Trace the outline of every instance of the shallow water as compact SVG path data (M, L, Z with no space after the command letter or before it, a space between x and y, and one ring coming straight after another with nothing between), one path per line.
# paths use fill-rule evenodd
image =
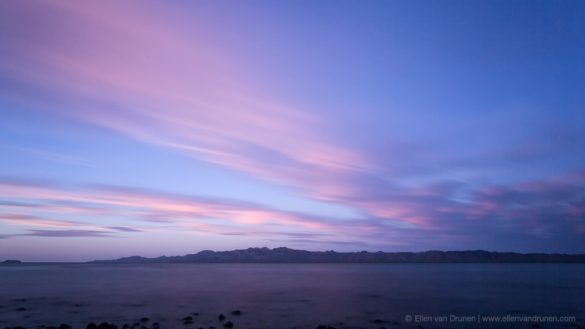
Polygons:
M221 327L216 317L222 312L239 328L314 328L319 324L330 324L337 327L394 328L416 328L419 324L426 328L529 328L533 324L516 320L491 325L480 318L484 316L574 316L576 321L553 322L548 319L539 323L542 328L555 328L585 324L585 264L163 264L141 265L46 264L0 266L0 327L20 325L29 326L69 324L82 329L89 322L134 323L143 316L159 322L162 328ZM191 326L184 326L180 319L195 312L199 313ZM235 308L244 314L235 317L229 314ZM434 316L447 316L447 322L441 322ZM474 316L476 320L462 318L462 316ZM374 323L377 318L384 323Z

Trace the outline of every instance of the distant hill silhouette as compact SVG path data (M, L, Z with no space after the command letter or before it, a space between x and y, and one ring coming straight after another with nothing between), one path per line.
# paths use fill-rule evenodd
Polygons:
M511 252L491 252L482 250L462 251L437 251L413 252L369 252L365 251L357 252L313 251L297 250L284 247L271 249L265 248L252 248L228 251L217 251L206 250L198 253L181 256L165 256L154 258L148 258L137 256L127 257L114 260L97 260L89 263L585 263L585 254L532 253L526 254Z
M12 264L21 264L21 261L17 260L6 260L1 262L0 263L1 264L7 264L5 265Z

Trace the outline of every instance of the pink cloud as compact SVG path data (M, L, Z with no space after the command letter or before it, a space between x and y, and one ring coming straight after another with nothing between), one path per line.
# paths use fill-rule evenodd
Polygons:
M206 161L269 180L297 187L318 199L337 201L349 187L339 182L374 165L359 151L340 144L328 133L329 123L313 114L312 109L299 108L289 100L269 96L269 82L249 83L250 79L233 69L234 58L211 44L205 34L198 30L188 34L173 23L181 19L180 14L168 12L160 15L161 8L106 2L100 4L47 2L39 9L31 8L30 16L41 15L41 9L50 11L56 19L38 21L27 38L12 39L11 49L15 50L17 59L7 64L26 82L50 93L52 99L40 99L37 106L114 130L139 140L175 149ZM52 43L41 42L46 32L62 36ZM27 103L29 97L21 97Z
M312 114L311 109L300 109L291 102L268 96L268 85L246 83L249 79L233 70L226 52L209 45L204 38L187 35L170 22L160 21L159 13L147 8L118 8L132 5L109 2L105 4L67 4L52 2L44 4L60 18L58 27L50 21L40 27L48 30L61 29L70 22L77 22L75 29L67 30L59 42L46 43L25 40L12 46L23 51L25 59L12 63L11 68L20 70L21 76L59 96L47 110L54 111L118 131L139 140L175 149L206 161L271 181L296 187L312 198L353 206L370 215L422 226L427 222L422 216L408 214L403 205L381 205L376 202L352 201L361 191L354 186L354 181L377 166L361 152L341 144L328 134L328 122ZM164 211L188 211L202 215L216 216L213 209L165 202L158 207ZM246 223L270 222L271 212L229 214L233 219ZM314 227L316 223L305 223Z
M22 183L15 181L0 181L0 198L14 200L0 205L0 220L14 225L59 228L71 228L98 231L126 232L106 224L109 219L115 218L117 223L122 223L126 227L148 232L188 232L211 235L222 234L229 232L252 236L259 234L269 234L260 238L278 235L298 233L330 236L334 239L346 238L350 231L354 236L348 240L358 239L363 234L360 223L369 225L361 220L325 218L308 214L279 210L257 204L232 200L203 198L130 188L99 186L74 189L46 184ZM48 218L74 215L80 221L56 220ZM96 213L87 209L98 209ZM58 205L69 205L63 208Z
M561 235L567 244L578 244L585 218L582 216L585 197L581 183L567 181L561 186L556 179L530 183L523 182L505 187L496 187L467 191L466 197L461 199L462 185L423 186L418 188L395 185L390 189L380 184L380 191L366 190L370 195L355 195L355 199L347 201L372 211L355 218L330 218L298 212L285 211L249 202L175 194L136 188L104 186L86 186L75 188L45 183L21 182L14 180L0 180L0 212L0 221L22 227L50 228L59 231L75 231L69 235L65 232L63 236L76 236L77 231L106 232L106 237L136 230L140 232L179 232L205 236L231 235L258 239L269 242L286 241L304 246L311 240L320 245L346 243L353 246L359 245L415 248L420 244L428 247L430 243L438 243L443 246L465 242L469 245L493 244L492 238L498 241L552 241L556 243ZM61 236L60 233L41 232L41 236ZM63 220L63 216L74 216L76 221ZM101 209L100 215L85 209ZM111 219L116 219L116 225L106 224Z
M62 220L48 219L41 218L29 215L21 214L0 214L0 222L3 222L17 225L34 226L40 227L61 228L66 228L83 225L81 223L73 221Z

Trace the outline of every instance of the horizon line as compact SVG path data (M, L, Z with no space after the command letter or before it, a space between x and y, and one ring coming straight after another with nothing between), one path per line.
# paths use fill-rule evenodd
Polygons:
M382 253L385 254L421 254L433 252L447 253L482 252L496 254L513 254L523 256L537 255L554 256L585 256L585 253L544 252L529 252L507 251L497 251L482 249L467 249L447 250L431 249L419 251L384 251L380 250L376 251L359 250L353 251L337 251L332 249L326 250L315 250L297 249L283 246L271 248L265 247L253 247L225 250L219 250L203 249L196 252L177 255L163 255L150 257L138 255L123 256L110 259L97 259L81 261L23 261L12 258L0 259L0 265L6 265L16 261L19 264L83 264L97 262L101 262L105 263L109 262L113 263L122 259L135 258L139 258L147 260L154 260L162 258L179 258L193 255L197 255L203 252L223 253L228 252L244 251L252 249L263 249L271 251L279 249L286 249L294 251L301 251L313 253L324 253L331 252L341 254L363 253L374 254ZM259 261L238 262L241 263L268 263ZM237 261L225 262L220 261L218 262L208 262L211 263L238 263ZM316 263L314 262L304 262L293 261L288 263ZM324 263L351 263L349 262L332 262L321 262ZM437 261L437 263L450 263L447 261ZM278 263L287 263L281 261ZM427 260L423 263L429 263ZM532 263L538 263L536 260ZM497 264L497 261L492 262ZM381 263L379 262L371 262L374 263ZM514 263L512 262L504 262L507 263Z

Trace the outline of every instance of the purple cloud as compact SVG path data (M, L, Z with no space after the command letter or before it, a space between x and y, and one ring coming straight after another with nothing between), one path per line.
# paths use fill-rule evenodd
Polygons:
M111 235L107 233L109 232L86 230L29 230L29 233L21 234L21 236L26 236L49 237L62 238L65 237L108 237Z
M346 192L341 201L347 204L354 204L372 211L355 218L340 218L317 216L308 213L284 211L253 203L234 200L183 195L137 188L102 186L84 186L72 192L66 189L47 188L45 184L35 187L30 182L22 186L20 193L11 193L20 200L16 207L26 209L26 205L32 205L31 212L40 201L75 206L105 208L105 213L137 224L122 226L100 226L99 235L109 236L114 232L143 232L186 230L211 235L224 235L259 238L272 242L291 242L308 244L310 239L316 245L339 245L342 240L348 245L367 246L375 250L416 250L449 248L460 249L462 245L487 249L538 251L537 246L545 246L551 250L566 251L583 249L582 239L585 234L585 175L578 172L567 176L549 180L521 182L513 185L487 187L471 189L465 184L453 181L415 187L402 185L381 180L369 179L361 185L354 182L355 190ZM33 218L25 214L18 215L1 214L5 220L20 221L19 224L76 226L84 223L68 221L51 222L44 218ZM63 209L46 208L48 213L65 214ZM16 185L10 184L10 191L14 192ZM80 212L74 209L69 211L79 216ZM152 217L165 220L153 221Z

